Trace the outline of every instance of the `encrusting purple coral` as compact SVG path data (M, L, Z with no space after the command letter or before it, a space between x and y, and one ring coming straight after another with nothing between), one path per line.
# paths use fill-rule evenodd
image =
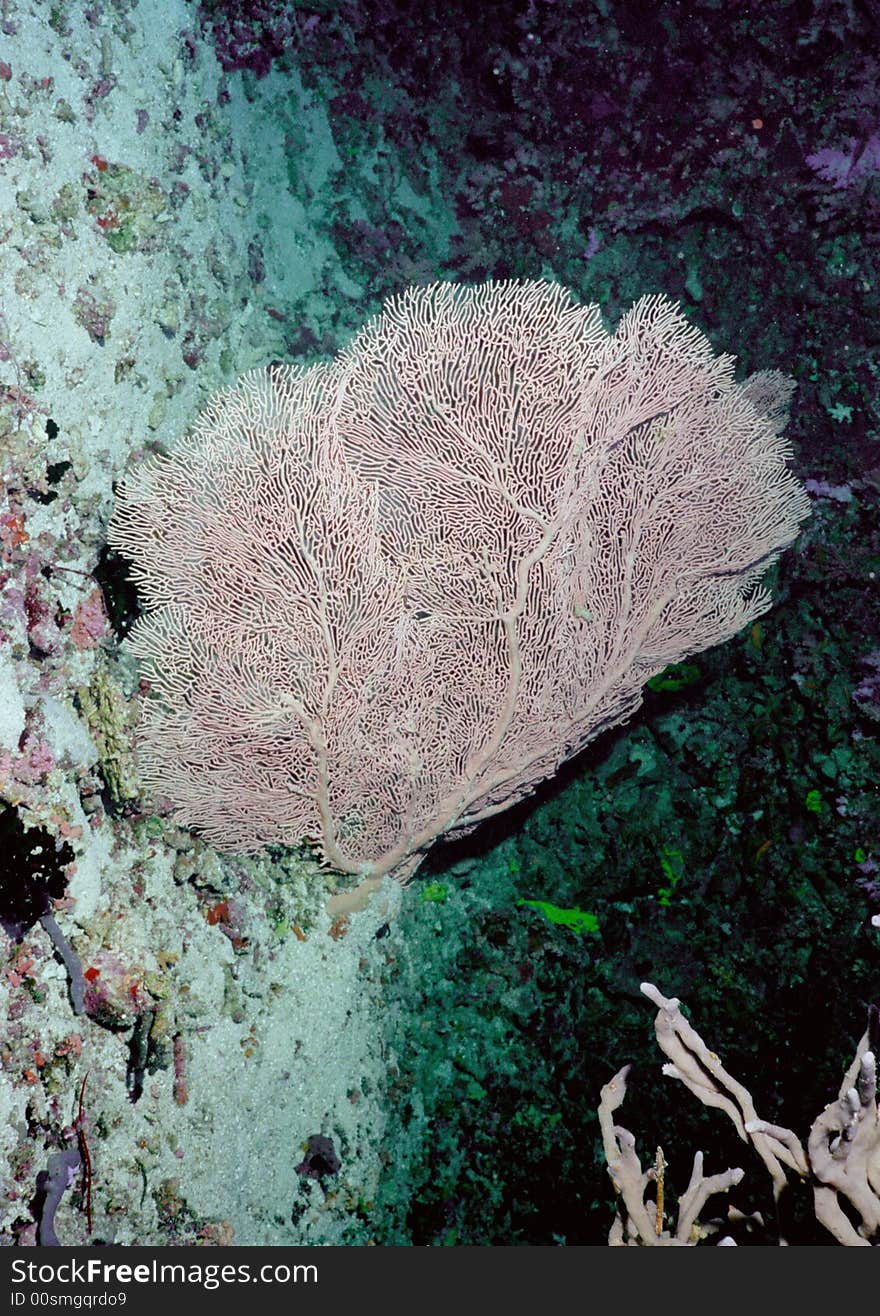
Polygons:
M71 1002L75 1014L82 1014L84 1010L85 982L81 962L61 931L52 913L46 913L40 917L39 921L49 937L63 962L68 973Z
M305 1178L321 1179L338 1173L341 1167L341 1162L336 1152L332 1139L322 1134L314 1134L309 1137L306 1151L303 1161L295 1167L297 1174Z
M71 1185L76 1175L82 1166L82 1157L78 1148L74 1147L67 1150L50 1155L47 1162L47 1169L38 1176L38 1186L44 1194L38 1228L37 1239L39 1246L61 1246L55 1229L54 1218L64 1193Z

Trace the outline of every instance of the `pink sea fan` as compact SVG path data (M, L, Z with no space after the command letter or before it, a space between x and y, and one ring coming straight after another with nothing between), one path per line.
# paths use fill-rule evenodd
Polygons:
M335 362L306 369L287 365L252 371L212 403L172 454L151 459L124 479L110 530L111 542L130 556L148 608L129 641L155 691L142 714L141 759L146 785L174 800L177 817L226 850L252 851L269 842L314 841L329 864L347 873L409 875L438 835L460 834L519 800L602 730L626 720L639 705L643 684L667 665L732 636L770 606L759 579L808 514L808 499L785 465L789 450L780 434L793 386L775 371L736 384L732 365L662 296L643 297L609 334L596 306L581 306L559 285L529 281L412 288L390 301Z

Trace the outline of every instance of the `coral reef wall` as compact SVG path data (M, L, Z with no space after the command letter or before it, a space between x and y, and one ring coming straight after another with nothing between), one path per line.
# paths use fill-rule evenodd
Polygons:
M68 1243L331 1241L343 1233L353 1205L371 1195L384 1119L375 1097L384 1064L375 1020L379 908L347 935L323 912L323 877L312 862L228 864L140 808L130 725L136 674L119 656L110 621L124 624L131 597L102 547L116 479L139 452L168 442L192 420L206 394L255 363L318 346L339 312L327 302L327 285L355 293L318 219L334 196L340 163L322 103L291 74L253 86L223 72L212 45L201 38L195 6L175 0L89 5L36 2L4 5L0 53L0 540L0 915L4 923L0 1007L5 1021L0 1061L0 1233L23 1244L37 1239L35 1185L51 1154L87 1140L92 1183L77 1174L54 1219L58 1238ZM309 1138L331 1139L338 1159L331 1181L339 1206L325 1209L321 1178L308 1171ZM83 976L84 1008L78 1013L67 969L40 918L49 909Z

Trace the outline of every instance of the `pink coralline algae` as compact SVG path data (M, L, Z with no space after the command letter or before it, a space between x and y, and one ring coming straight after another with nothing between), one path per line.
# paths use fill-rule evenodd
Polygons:
M23 145L21 138L13 134L0 132L0 160L12 159L19 153Z
M27 618L27 632L31 647L37 654L46 655L56 652L62 644L62 636L57 617L57 602L49 585L41 574L37 574L28 582L25 592L25 610Z
M144 970L125 965L116 953L109 951L100 951L91 957L83 974L85 982L84 1007L87 1014L103 1025L112 1028L130 1028L139 1016L154 1006L154 1001L143 985Z
M16 774L19 781L33 783L48 774L55 766L55 758L47 742L43 739L26 732L23 738L20 748L22 759L17 767Z
M73 306L74 318L88 334L91 339L99 345L103 345L109 333L109 327L116 310L116 304L112 297L103 290L91 288L83 285L77 291Z
M4 558L11 556L13 550L28 541L29 535L25 528L25 521L24 514L18 510L10 510L0 514L0 545L2 545L2 554Z
M95 587L85 600L77 608L70 631L71 638L78 649L85 650L92 649L105 632L107 627L107 616L104 608L103 595L100 587Z

